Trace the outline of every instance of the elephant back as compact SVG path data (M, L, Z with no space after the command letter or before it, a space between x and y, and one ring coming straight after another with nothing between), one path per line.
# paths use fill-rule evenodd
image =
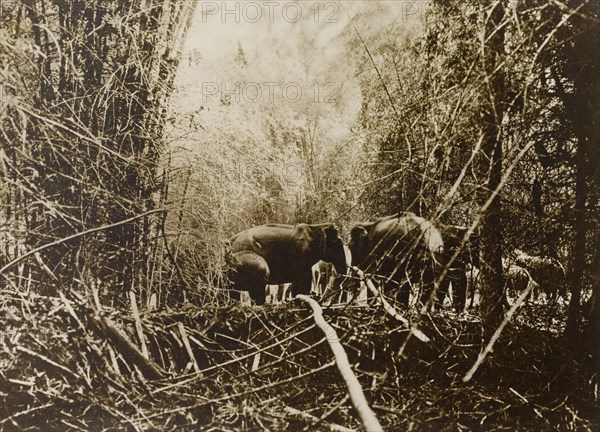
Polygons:
M523 251L515 248L514 257L516 263L526 269L530 273L532 278L548 292L553 296L557 294L564 296L566 293L566 272L560 261L554 258L546 256L538 256L530 255Z
M413 213L404 213L399 216L398 221L398 225L402 227L402 231L408 233L406 234L417 236L419 243L429 252L437 254L443 252L444 248L444 241L440 231L436 228L432 222L422 217L418 216Z
M332 224L308 224L300 223L295 225L274 224L255 226L237 234L230 239L232 252L249 251L262 257L267 262L271 272L271 283L278 283L290 282L307 274L310 280L311 267L321 259L328 261L329 249L336 245L342 257L336 268L345 268L343 246L335 228Z
M409 257L414 258L415 254L421 255L440 254L443 250L444 243L441 235L432 223L423 218L407 212L378 219L373 222L356 223L352 228L350 246L354 264L364 268L371 266L376 260L380 260L382 266L395 266L397 261Z

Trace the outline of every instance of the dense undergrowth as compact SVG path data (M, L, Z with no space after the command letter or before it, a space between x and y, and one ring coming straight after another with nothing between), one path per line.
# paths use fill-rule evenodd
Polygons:
M92 307L82 299L23 295L5 291L0 298L0 318L3 323L0 348L0 428L6 430L326 430L361 429L323 334L315 326L308 308L299 302L261 307L204 305L151 311L138 316L130 311ZM532 304L522 308L514 324L509 325L470 383L461 381L478 357L482 339L482 326L474 314L457 315L446 310L420 318L418 325L431 340L428 344L408 335L403 326L386 316L379 306L336 305L325 309L325 316L338 333L370 404L385 430L528 430L596 430L599 426L597 393L598 377L591 357L583 344L562 338L556 331L540 328L539 318L550 305ZM143 334L149 360L161 376L154 376L132 353L128 343L144 352L139 335ZM123 338L114 338L117 330Z

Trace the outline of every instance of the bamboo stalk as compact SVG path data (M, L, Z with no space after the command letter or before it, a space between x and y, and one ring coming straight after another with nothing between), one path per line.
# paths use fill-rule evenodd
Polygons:
M77 379L80 378L78 375L66 367L54 361L43 355L22 346L17 346L15 349L18 351L25 353L42 361L47 365L51 366L56 369L60 370L62 373Z
M198 373L200 372L200 369L194 356L189 341L185 328L181 322L180 321L177 325L179 331L182 337L183 343L186 349L189 356L195 372Z
M353 405L357 411L364 427L368 432L383 431L383 430L378 420L368 404L359 381L356 377L350 366L346 352L340 342L336 332L330 324L324 319L321 306L313 299L305 295L298 295L297 298L307 303L313 309L313 316L316 324L325 334L330 347L335 357L336 364L347 386Z
M99 327L112 342L114 346L123 356L127 360L137 366L144 377L152 379L160 379L164 377L164 372L152 361L146 358L134 344L130 342L126 335L120 330L116 326L109 318L103 317L93 317Z
M284 411L289 414L299 417L305 420L311 421L314 424L320 423L325 426L330 430L334 432L352 432L356 429L350 429L340 425L332 423L328 423L324 422L320 419L310 414L296 409L288 406L284 406Z
M138 335L140 342L142 354L148 360L148 351L141 321L137 305L135 294L133 291L129 291L129 295L131 308L133 317L135 322L136 331Z

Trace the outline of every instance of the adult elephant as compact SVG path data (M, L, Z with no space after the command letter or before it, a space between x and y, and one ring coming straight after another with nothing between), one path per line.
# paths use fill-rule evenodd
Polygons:
M452 283L452 292L453 306L457 312L462 312L465 308L467 296L467 265L471 265L479 268L479 237L474 233L470 234L466 240L468 228L463 226L436 224L441 234L444 244L444 261L448 263L448 269L446 275L441 282L437 292L436 305L441 306L444 301L448 291L450 283ZM456 254L456 258L452 259Z
M422 281L425 286L431 285L437 272L442 268L443 252L443 240L441 234L431 222L412 213L407 212L378 219L372 222L366 222L356 223L351 229L349 246L352 254L352 263L366 273L376 275L382 280L384 292L396 292L398 301L407 308L409 303L411 285Z
M311 267L320 260L332 263L339 273L345 272L346 264L343 244L333 224L307 224L302 223L294 225L272 224L256 226L241 232L231 238L230 277L234 291L248 291L253 300L258 304L264 304L266 296L266 285L292 283L291 291L293 295L310 293L312 278Z

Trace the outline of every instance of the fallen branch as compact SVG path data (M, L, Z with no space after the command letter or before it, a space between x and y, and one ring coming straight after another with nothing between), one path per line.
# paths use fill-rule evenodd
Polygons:
M191 346L189 342L188 336L184 326L180 321L177 326L182 338L183 343L190 358L190 361L194 369L194 372L199 373L200 369L192 350Z
M534 285L529 274L530 280L526 289L521 294L506 314L504 319L493 334L484 350L482 350L478 356L478 358L473 366L461 380L466 383L470 381L477 370L491 351L495 343L501 334L504 328L510 321L515 312L525 300L530 293Z
M314 416L303 411L301 411L291 407L285 406L284 411L288 414L302 418L304 420L310 421L314 424L320 423L327 427L330 430L334 432L352 432L356 430L350 429L343 426L331 423L326 423L317 417Z
M71 302L65 296L62 291L59 290L58 293L65 307L68 312L75 320L84 333L86 332L86 329L82 322L79 319L71 305Z
M238 398L250 394L256 394L264 390L288 384L292 382L301 380L306 377L315 374L333 366L335 362L333 361L319 367L276 382L266 384L262 386L251 388L247 390L233 394L229 394L220 398L212 399L208 399L190 406L177 407L173 409L165 410L146 416L146 420L170 414L180 413L205 406Z
M143 331L143 327L141 321L137 305L135 294L134 292L130 290L129 293L130 304L135 324L136 329L142 350L142 355L148 360L148 351L146 343L146 339Z
M223 368L228 365L239 363L248 358L253 357L258 353L264 352L268 355L268 350L283 343L298 337L300 335L312 330L313 326L304 329L299 332L292 334L281 340L277 340L273 343L242 356L233 358L233 359L202 369L199 373L193 373L190 377L167 385L163 387L152 390L150 394L154 394L168 390L171 388L186 385L192 382L206 377L206 374L211 371ZM233 338L228 338L247 345L247 343Z
M29 349L21 346L17 346L16 350L27 354L40 360L47 365L51 366L54 368L60 370L64 374L68 375L77 379L80 378L79 376L66 367L54 361L43 355Z
M142 353L133 343L129 341L126 335L120 330L119 330L111 320L105 317L93 317L98 326L111 341L116 349L130 362L138 367L143 376L150 379L160 379L164 377L164 373L155 363L148 359L146 359Z
M332 351L335 357L336 364L343 378L346 383L351 400L360 417L362 423L365 429L370 432L375 431L383 431L381 425L373 412L368 405L361 386L350 366L346 352L340 342L336 332L330 324L324 319L320 305L313 299L305 295L298 295L297 298L307 303L312 308L315 322L325 335Z
M34 413L36 412L45 410L45 409L54 405L54 402L50 402L43 405L39 406L32 407L22 411L16 413L9 417L0 420L0 425L9 422L18 428L23 427L15 421L16 418L21 417L25 415Z

